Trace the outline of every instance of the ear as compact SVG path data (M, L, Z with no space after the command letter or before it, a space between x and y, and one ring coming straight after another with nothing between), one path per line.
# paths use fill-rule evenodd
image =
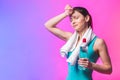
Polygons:
M88 14L85 18L85 20L87 23L90 19L90 16Z

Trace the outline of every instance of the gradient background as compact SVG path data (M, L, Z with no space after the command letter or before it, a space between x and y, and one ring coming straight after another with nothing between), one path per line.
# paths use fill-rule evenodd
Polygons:
M54 16L59 14L63 12L66 4L70 4L73 6L82 6L88 9L88 10L91 14L93 19L94 31L97 35L105 40L108 46L109 54L110 55L113 67L113 72L111 75L107 75L96 72L93 73L93 79L96 80L120 80L120 48L120 37L119 39L120 31L120 0L0 0L0 80L65 80L65 78L67 74L67 64L65 60L65 58L61 58L59 51L60 48L65 42L57 38L45 29L44 24L46 21ZM65 30L72 31L74 31L73 30L70 25L69 18L65 18L60 24L58 24L59 27ZM101 64L101 63L100 59L97 63Z

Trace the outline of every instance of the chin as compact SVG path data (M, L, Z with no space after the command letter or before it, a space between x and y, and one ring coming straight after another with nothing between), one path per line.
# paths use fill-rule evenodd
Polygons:
M78 30L78 27L74 27L75 30Z
M77 28L73 28L77 31L80 31L80 29L76 27Z
M75 26L74 28L76 31L80 31L80 27L79 26Z
M75 31L81 31L79 29L75 29Z

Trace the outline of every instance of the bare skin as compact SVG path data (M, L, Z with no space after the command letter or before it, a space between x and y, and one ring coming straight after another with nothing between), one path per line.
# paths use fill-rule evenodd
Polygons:
M65 7L65 11L62 13L52 18L45 23L45 25L47 29L48 30L53 34L59 38L65 41L67 41L72 35L72 33L70 32L64 31L56 27L56 26L58 23L69 15L71 14L73 15L71 17L71 24L75 30L79 33L79 36L78 43L79 41L85 32L88 28L88 26L89 16L84 17L82 14L77 11L76 11L72 14L72 8L70 5L66 5ZM107 47L104 40L100 38L96 38L98 39L96 40L94 45L93 48L97 55L98 53L100 57L100 60L101 58L103 64L102 65L91 62L87 59L79 59L78 62L79 65L83 65L84 67L92 69L97 71L101 73L110 74L112 73L112 67L109 55L108 54Z

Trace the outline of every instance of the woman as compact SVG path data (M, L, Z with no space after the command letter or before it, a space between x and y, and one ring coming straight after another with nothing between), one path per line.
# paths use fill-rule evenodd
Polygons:
M59 38L66 41L69 41L68 44L71 44L69 43L72 36L76 34L74 33L64 31L56 27L57 24L66 17L69 16L70 18L71 24L75 30L77 35L78 35L77 38L73 38L77 40L76 41L76 43L72 44L71 45L73 49L71 50L72 51L68 50L67 54L63 54L65 55L63 56L67 55L66 56L68 60L68 75L66 79L67 80L92 80L92 74L93 70L94 70L101 73L110 74L112 73L112 67L109 55L108 54L107 47L103 39L99 38L96 36L91 39L93 40L89 40L87 46L87 56L88 54L87 58L79 58L78 56L83 53L82 51L78 49L79 53L80 54L76 54L75 50L77 51L76 47L77 48L81 46L78 45L81 45L82 43L86 42L86 39L84 39L83 38L83 37L87 32L90 28L91 31L92 25L92 21L91 17L89 13L85 8L81 7L76 7L72 8L70 5L66 5L65 7L65 11L62 13L56 16L49 20L45 23L46 28L52 33ZM77 55L77 60L75 57L73 61L69 59L68 59L73 53ZM96 63L99 57L102 61L103 64L101 65ZM79 69L79 66L82 66L86 68L87 69ZM84 41L80 43L80 41L82 41L82 38L83 40ZM95 33L90 32L93 34Z

